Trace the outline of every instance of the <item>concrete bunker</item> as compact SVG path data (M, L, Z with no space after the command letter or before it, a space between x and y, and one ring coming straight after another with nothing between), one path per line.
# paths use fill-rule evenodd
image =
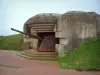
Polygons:
M44 14L39 14L34 16L27 20L25 24L24 25L24 32L30 34L38 36L42 38L42 40L35 39L30 37L25 36L25 43L23 44L26 44L27 48L27 49L31 49L41 52L55 52L56 51L55 46L55 45L59 43L59 39L55 37L55 31L57 23L57 20L60 15L61 14L49 13L42 13Z
M25 50L30 50L31 47L31 50L39 52L47 52L45 53L51 52L55 52L59 54L59 56L61 56L67 53L71 52L76 48L77 48L82 44L86 42L90 39L96 39L94 38L100 37L100 15L95 13L96 12L91 12L75 11L70 11L68 12L67 12L61 15L60 14L50 13L46 13L38 14L30 18L25 22L24 27L24 32L28 34L32 34L38 36L42 38L42 41L37 39L32 38L25 35L24 42L24 46ZM50 43L51 42L53 43Z

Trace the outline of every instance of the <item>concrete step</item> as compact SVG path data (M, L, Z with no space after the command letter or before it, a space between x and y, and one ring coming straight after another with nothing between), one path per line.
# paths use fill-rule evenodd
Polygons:
M25 52L21 53L21 54L34 57L56 57L58 55L52 54L38 54L26 53Z
M26 50L28 51L24 51L24 53L32 54L43 55L57 55L57 53L55 52L40 52L34 51L30 51ZM23 53L23 52L22 51L22 53Z
M36 52L38 51L26 50L28 51L21 52L19 56L23 57L27 59L31 59L40 60L57 60L58 59L57 55L58 56L56 52Z
M35 60L50 60L54 61L58 60L58 57L41 57L33 56L29 56L21 54L17 54L17 55L26 59Z

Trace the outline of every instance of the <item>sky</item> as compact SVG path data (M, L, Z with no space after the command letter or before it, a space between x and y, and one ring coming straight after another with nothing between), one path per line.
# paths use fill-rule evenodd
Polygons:
M61 14L65 13L69 11L87 11L85 12L93 11L99 14L100 14L100 0L0 0L0 35L10 35L18 33L10 30L12 29L10 28L13 28L23 31L23 26L24 24L27 20L28 19L33 16L40 13L57 13Z

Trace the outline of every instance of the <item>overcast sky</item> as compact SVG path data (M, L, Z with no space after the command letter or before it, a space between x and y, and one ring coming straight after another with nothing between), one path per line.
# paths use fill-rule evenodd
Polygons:
M23 25L27 19L39 13L60 13L62 14L68 11L76 11L74 10L83 11L93 11L99 14L100 14L100 0L0 0L0 35L9 35L17 33L15 32L10 30L11 27L23 31Z

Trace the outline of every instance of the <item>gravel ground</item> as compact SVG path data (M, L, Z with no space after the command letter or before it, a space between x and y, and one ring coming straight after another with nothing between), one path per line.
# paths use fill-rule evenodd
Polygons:
M20 57L15 54L18 54L18 52L14 51L6 51L8 50L2 51L0 49L0 75L100 75L100 71L83 71L69 70L64 70L60 68L59 64L55 61L46 61L32 60L27 60Z

